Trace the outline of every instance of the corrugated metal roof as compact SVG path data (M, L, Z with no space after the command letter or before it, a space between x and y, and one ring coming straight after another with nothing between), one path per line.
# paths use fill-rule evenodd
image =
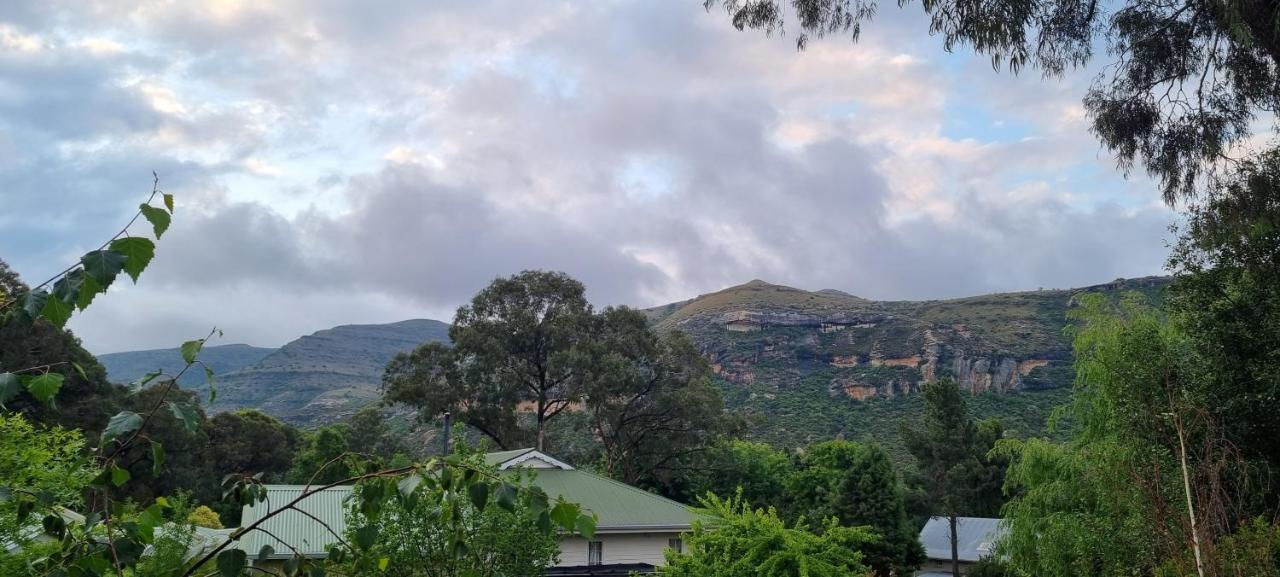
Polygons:
M1006 531L1001 519L985 518L958 517L956 527L958 556L961 561L974 562L990 554L993 545ZM920 540L925 549L928 558L938 560L951 560L950 531L948 519L944 517L932 517L921 531Z
M691 525L693 514L685 505L590 472L570 469L511 469L533 475L532 483L541 488L553 499L560 496L597 515L597 531L635 531L649 529L686 529ZM326 489L302 501L299 506L315 518L296 511L286 511L270 519L260 527L266 531L253 531L242 537L239 547L255 557L264 545L271 545L277 557L291 557L295 549L309 556L323 556L327 546L337 542L336 538L317 518L341 536L346 531L344 499L351 494L351 486L340 486ZM268 500L246 508L242 516L242 526L252 523L298 497L307 487L298 485L266 485ZM528 453L530 449L486 454L486 462L497 465Z
M694 515L687 506L652 493L582 470L537 469L533 482L552 497L563 496L566 501L575 502L598 516L597 530L636 530L646 528L689 528Z
M295 549L305 555L313 557L323 556L328 545L338 541L334 534L343 535L346 529L344 499L352 493L349 485L322 490L300 502L297 507L321 520L323 524L300 512L292 510L285 511L266 521L261 527L264 531L252 531L241 538L239 546L252 557L257 555L264 545L270 545L275 551L275 557L292 557ZM267 485L267 499L245 509L242 515L242 526L256 521L271 511L278 510L302 494L306 487L301 485ZM333 530L326 529L324 523Z

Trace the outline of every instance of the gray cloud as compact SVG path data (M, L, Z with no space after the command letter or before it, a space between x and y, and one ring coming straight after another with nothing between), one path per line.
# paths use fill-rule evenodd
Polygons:
M96 352L170 345L218 325L234 340L268 345L335 324L428 316L442 318L492 278L530 268L562 269L584 281L598 304L655 305L758 277L811 289L836 288L874 298L935 298L1051 286L1076 286L1159 271L1169 213L1114 174L1073 110L1088 72L1051 84L976 72L980 59L945 55L924 39L918 14L890 11L855 46L837 38L797 55L787 41L734 32L721 16L680 1L563 4L479 2L442 7L390 1L372 7L341 2L201 5L105 4L43 20L36 13L0 12L0 25L47 42L41 50L0 52L0 127L0 148L22 152L0 160L0 199L20 210L0 217L0 254L30 278L46 274L111 231L143 194L153 167L180 196L179 210L154 264L138 286L123 284L72 324ZM120 48L91 56L76 47L96 37L115 39ZM1022 134L1002 133L1001 122L1015 123Z

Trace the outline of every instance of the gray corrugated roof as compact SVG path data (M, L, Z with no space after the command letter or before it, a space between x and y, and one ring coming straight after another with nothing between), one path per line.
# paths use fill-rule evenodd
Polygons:
M989 554L996 540L1003 536L1005 530L1000 519L963 517L957 517L957 538L958 556L961 561L974 562ZM948 519L944 517L931 517L920 533L920 541L924 547L928 558L938 560L951 560L950 531Z
M264 545L270 545L275 551L275 557L292 557L295 548L304 555L315 557L323 556L328 545L337 542L337 538L319 522L298 511L287 510L267 520L261 527L265 531L251 531L240 540L240 548L246 551L251 557L256 556ZM351 486L339 486L320 491L299 503L297 507L320 519L339 535L345 534L345 510L343 501L351 492ZM300 485L267 485L267 499L245 509L242 515L242 526L258 520L270 511L278 510L301 494L307 487Z

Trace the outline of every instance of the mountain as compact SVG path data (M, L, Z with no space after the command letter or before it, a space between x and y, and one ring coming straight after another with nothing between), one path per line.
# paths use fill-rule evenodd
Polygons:
M342 420L359 408L378 399L382 373L386 365L396 353L410 350L427 341L447 341L449 324L434 320L416 319L387 324L339 326L296 339L251 365L227 375L218 381L218 398L210 410L217 412L242 408L257 408L283 419L303 425Z
M246 408L256 408L298 425L310 425L346 419L360 407L378 400L382 372L395 353L411 350L424 342L448 340L448 324L434 320L416 319L387 324L345 325L319 331L292 341L278 349L259 349L242 345L216 346L205 348L200 358L215 369L217 397L206 409L210 413ZM100 357L115 382L128 382L168 362L181 368L181 359L176 349L106 354ZM183 387L198 391L207 400L208 387L201 370L198 379L182 380ZM227 355L236 351L246 353L239 356ZM253 356L243 349L253 349Z
M752 417L752 435L778 444L797 445L835 437L893 437L887 444L895 445L899 421L919 413L918 390L927 381L950 376L976 396L971 404L979 416L1001 416L1008 427L1026 433L1040 433L1051 410L1066 399L1073 378L1071 341L1065 334L1067 312L1079 293L1137 291L1156 297L1169 279L1151 276L1071 290L1044 290L929 301L873 301L835 290L807 291L756 280L678 303L648 309L646 313L661 331L680 330L689 334L711 363L733 408Z
M111 382L128 383L158 369L170 375L177 374L185 365L178 348L172 348L104 354L97 357L108 373ZM201 359L219 377L254 364L278 349L255 347L243 344L208 346L201 351ZM192 389L205 389L206 377L203 370L191 370L178 381L182 387Z

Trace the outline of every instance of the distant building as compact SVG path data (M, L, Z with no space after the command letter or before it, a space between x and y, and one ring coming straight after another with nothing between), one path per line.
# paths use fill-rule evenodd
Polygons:
M541 488L553 499L559 496L578 504L599 517L595 533L591 541L575 534L561 538L559 564L546 570L546 577L627 576L633 572L648 573L664 562L667 548L682 548L681 534L690 529L693 515L686 506L640 489L573 467L532 448L488 454L485 462L501 470L520 468L537 469L532 483ZM270 545L277 553L272 559L254 562L261 568L271 570L297 550L310 557L322 558L335 539L316 519L320 520L340 534L346 531L343 501L351 492L351 486L340 486L319 491L298 505L314 518L294 511L286 511L270 519L262 526L268 532L254 531L244 535L239 545L253 560L264 545ZM306 489L302 485L266 485L268 500L245 508L241 525L253 523L267 514L271 506L289 502Z
M956 531L961 576L965 574L969 568L980 559L990 555L995 542L1004 535L1006 530L1001 519L965 517L958 517ZM919 539L925 549L927 559L916 574L916 577L951 577L951 535L948 519L944 517L932 517L920 532Z

